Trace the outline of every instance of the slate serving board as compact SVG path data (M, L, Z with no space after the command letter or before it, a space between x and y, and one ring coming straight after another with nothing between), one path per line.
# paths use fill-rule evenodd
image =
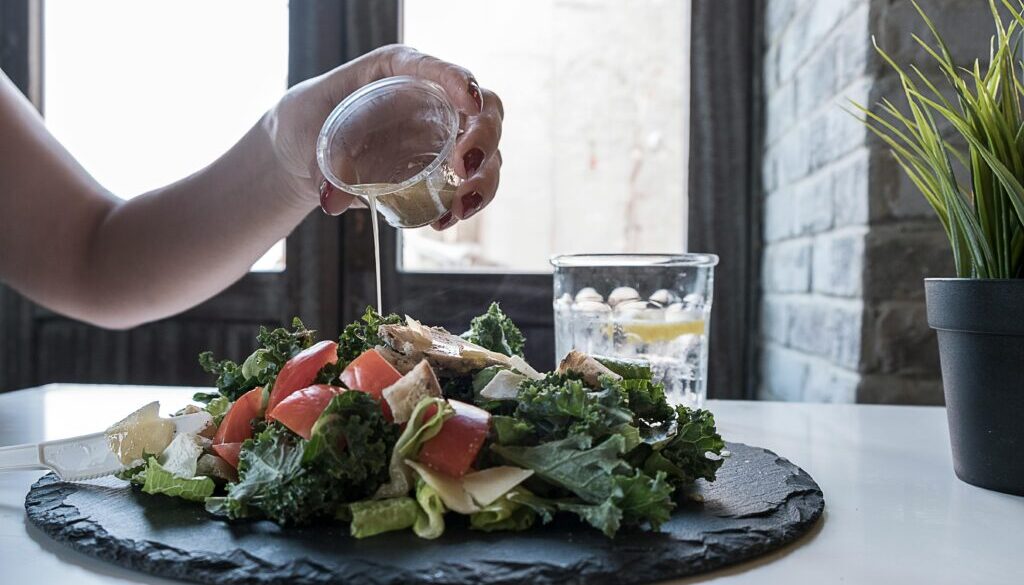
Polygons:
M581 583L643 583L696 574L734 564L784 546L812 528L825 507L822 491L806 472L770 451L731 442L731 455L712 484L700 482L696 489L705 502L682 504L659 533L623 529L613 541L572 519L564 519L520 533L480 533L450 521L443 537L434 541L419 540L409 530L357 541L348 536L346 525L328 524L313 527L284 529L268 521L229 523L209 517L200 506L172 498L144 494L113 478L77 484L59 482L51 473L36 482L25 499L29 521L58 541L94 557L159 576L220 585L286 583L292 584Z

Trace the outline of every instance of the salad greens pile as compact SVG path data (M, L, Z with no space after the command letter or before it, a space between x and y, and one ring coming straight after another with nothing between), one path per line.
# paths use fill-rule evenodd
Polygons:
M495 302L460 338L397 315L380 315L371 309L343 331L337 344L324 350L298 318L289 329L259 330L257 349L240 364L202 353L199 363L215 377L216 392L195 395L218 426L210 437L176 437L163 453L148 457L144 465L121 474L145 492L202 502L210 513L227 519L266 518L287 526L326 521L349 523L352 536L360 538L408 528L424 539L441 537L452 512L465 516L469 527L483 531L516 531L551 521L558 514L568 514L612 537L625 525L659 529L695 480L714 481L726 448L710 412L671 405L646 361L576 355L597 369L585 371L564 362L558 371L539 375L523 361L525 338ZM486 356L489 362L457 376L449 363L434 364L429 342L397 343L392 339L400 335L435 335L456 340L466 356ZM401 423L394 422L389 404L408 404ZM395 356L413 357L432 367L404 367ZM284 388L285 378L292 385L305 367L303 388Z

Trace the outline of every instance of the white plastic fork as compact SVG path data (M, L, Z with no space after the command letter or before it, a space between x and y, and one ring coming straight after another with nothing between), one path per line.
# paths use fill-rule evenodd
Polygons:
M141 464L141 459L124 465L111 450L105 433L101 432L82 436L39 443L0 447L0 471L15 470L48 469L54 471L62 481L81 481L111 475L125 469ZM198 433L212 422L212 416L205 411L171 418L177 433Z

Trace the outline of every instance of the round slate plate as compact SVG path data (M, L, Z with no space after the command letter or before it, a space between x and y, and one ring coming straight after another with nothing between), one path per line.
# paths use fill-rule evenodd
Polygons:
M696 489L704 498L703 504L689 503L680 506L660 533L623 529L613 540L569 518L519 533L480 533L451 521L443 537L432 542L416 538L409 530L356 541L347 535L347 526L336 524L284 529L268 521L229 523L211 518L200 506L172 498L144 494L115 479L75 484L59 482L52 474L41 478L25 498L29 520L55 539L89 555L154 575L220 585L286 583L293 584L560 583L641 583L691 575L734 564L780 547L806 532L820 517L824 504L822 491L807 473L768 450L740 444L727 445L732 452L713 483L700 482Z

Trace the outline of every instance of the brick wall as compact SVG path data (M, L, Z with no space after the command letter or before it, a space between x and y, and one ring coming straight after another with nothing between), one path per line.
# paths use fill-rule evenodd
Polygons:
M902 174L884 146L845 110L850 100L871 105L883 97L898 98L894 76L882 66L871 46L871 35L900 62L927 62L922 51L914 46L909 34L926 35L927 31L908 0L768 0L765 27L764 84L765 145L763 154L764 236L760 396L765 399L850 402L938 403L942 398L935 341L925 319L922 277L954 275L947 242L928 205ZM935 0L920 2L950 42L955 57L985 56L992 27L987 3L977 0Z

